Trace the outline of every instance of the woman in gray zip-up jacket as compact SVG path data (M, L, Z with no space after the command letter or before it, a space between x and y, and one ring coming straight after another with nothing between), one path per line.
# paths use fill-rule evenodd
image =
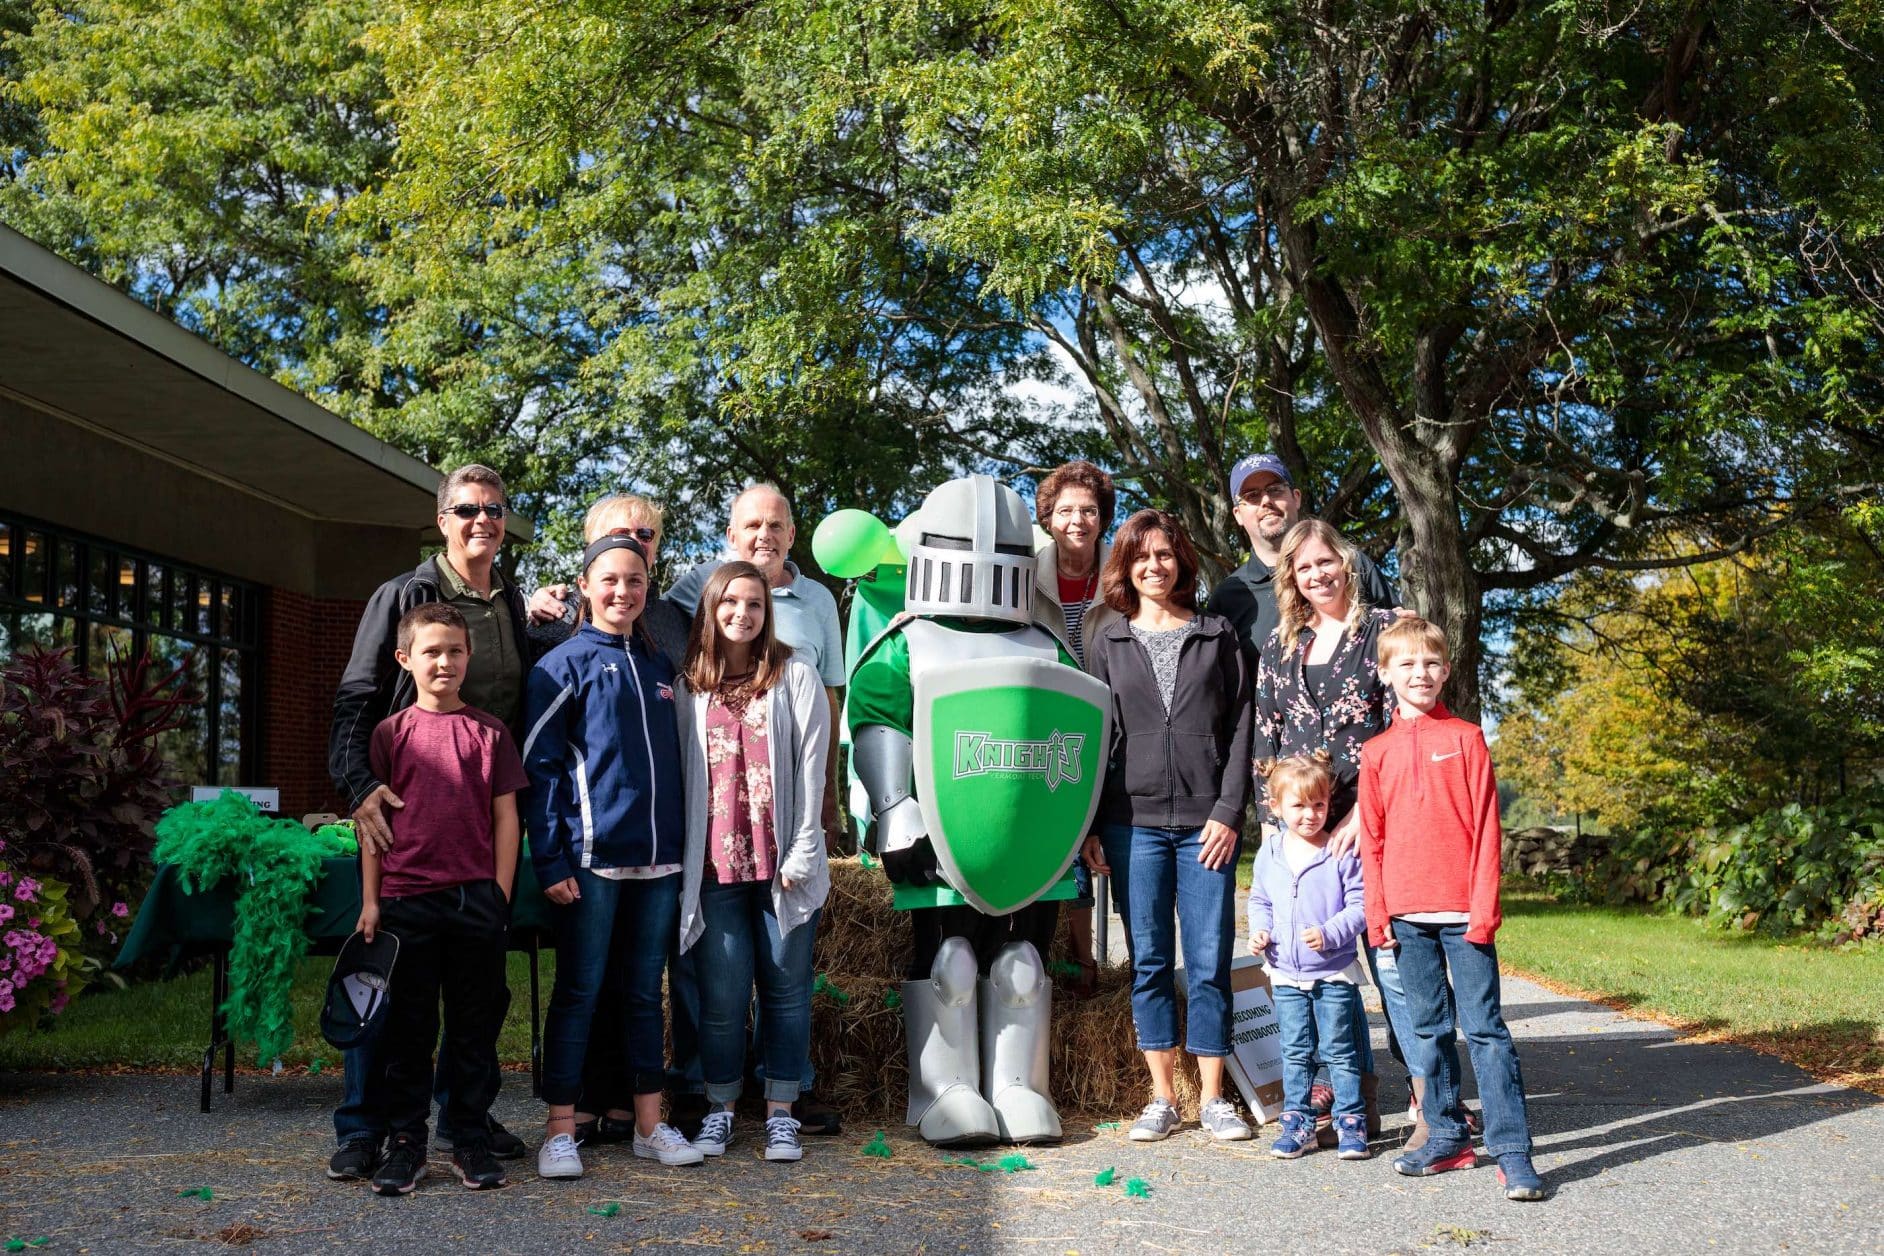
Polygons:
M1235 913L1235 866L1241 823L1250 794L1249 745L1252 723L1250 681L1235 631L1226 620L1196 610L1197 557L1179 521L1164 512L1145 509L1128 520L1117 535L1103 578L1106 599L1120 614L1089 645L1089 669L1112 688L1114 739L1100 810L1100 832L1085 848L1089 865L1110 874L1129 927L1134 971L1132 1015L1156 1095L1129 1132L1135 1142L1163 1139L1177 1126L1174 1077L1178 1030L1175 997L1174 919L1181 929L1188 1002L1183 1044L1199 1065L1202 1125L1221 1141L1249 1139L1252 1131L1223 1096L1224 1061L1230 1050L1230 963Z

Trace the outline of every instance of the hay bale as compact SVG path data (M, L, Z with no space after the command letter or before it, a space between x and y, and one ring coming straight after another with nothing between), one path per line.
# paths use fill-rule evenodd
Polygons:
M888 883L879 871L864 868L855 860L832 860L832 892L820 922L813 960L827 987L813 997L812 1056L823 1094L854 1124L886 1124L902 1121L906 1101L907 1067L899 989L912 951L909 924L892 906ZM1129 974L1119 965L1101 968L1098 994L1091 1000L1075 1001L1062 986L1056 987L1051 1052L1054 1100L1067 1121L1115 1119L1132 1116L1150 1097L1148 1077L1130 1019ZM1178 1073L1179 1107L1194 1113L1198 1094L1195 1070L1186 1061ZM1064 912L1057 951L1065 946ZM897 1007L885 1003L895 991ZM1178 993L1181 1024L1183 994Z

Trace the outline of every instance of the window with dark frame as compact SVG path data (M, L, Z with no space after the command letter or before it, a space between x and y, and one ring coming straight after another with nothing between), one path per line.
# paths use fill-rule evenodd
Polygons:
M149 649L155 666L166 669L185 663L193 687L203 696L184 725L166 736L164 749L178 778L186 784L251 784L257 767L260 586L118 544L0 511L0 661L30 644L74 646L76 663L93 675L104 677L111 658Z

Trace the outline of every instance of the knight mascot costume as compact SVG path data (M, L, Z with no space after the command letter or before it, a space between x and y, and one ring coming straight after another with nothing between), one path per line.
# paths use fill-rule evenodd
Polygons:
M910 1076L907 1118L931 1144L1048 1143L1062 1137L1048 1077L1051 988L1044 961L1057 925L1059 900L1072 896L1071 864L1095 814L1110 737L1110 704L1105 686L1079 670L1061 639L1035 619L1035 537L1021 497L988 476L974 474L936 487L895 533L862 511L839 511L819 525L813 551L827 572L858 581L852 603L847 724L852 748L854 813L866 818L866 842L893 883L896 906L909 912L915 947L902 991Z

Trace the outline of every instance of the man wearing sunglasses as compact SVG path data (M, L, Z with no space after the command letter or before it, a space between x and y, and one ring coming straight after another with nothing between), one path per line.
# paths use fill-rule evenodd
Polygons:
M370 599L357 630L351 655L335 693L328 766L337 790L346 798L361 843L383 854L392 844L389 813L406 805L372 770L368 756L373 731L382 720L414 703L413 678L394 659L397 625L404 612L421 603L448 602L465 615L472 644L460 692L465 702L506 722L519 742L525 677L542 649L528 636L525 599L494 567L506 530L507 509L504 482L494 470L474 464L455 469L442 480L437 494L437 524L445 544L444 552L385 582ZM357 1049L346 1052L346 1091L334 1118L339 1147L327 1171L333 1178L370 1177L384 1133L381 1116L365 1105L364 1080L371 1066ZM506 1159L523 1155L524 1143L493 1120L488 1136L493 1153ZM443 1098L437 1144L442 1150L455 1133L442 1125Z

